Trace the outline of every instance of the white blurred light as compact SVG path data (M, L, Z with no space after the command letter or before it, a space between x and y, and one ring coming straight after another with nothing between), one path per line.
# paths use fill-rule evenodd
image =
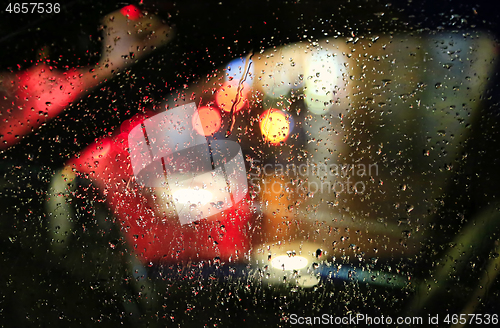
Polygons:
M309 110L313 113L319 115L327 112L338 95L336 95L344 86L342 78L342 61L332 53L325 50L321 50L312 54L308 59L306 63L306 72L305 91L306 97L305 102Z
M208 203L212 198L212 194L210 191L201 189L181 189L173 192L173 199L178 202L182 204L188 204L186 203L195 204L199 204L204 205Z
M297 270L302 269L306 267L308 263L307 259L301 256L296 256L282 255L273 259L271 262L272 267L283 270Z

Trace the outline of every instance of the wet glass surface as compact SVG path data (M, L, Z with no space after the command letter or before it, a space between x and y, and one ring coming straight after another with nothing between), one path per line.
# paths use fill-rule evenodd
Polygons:
M466 323L497 325L499 311L498 181L498 14L491 2L370 2L366 1L272 2L267 1L102 3L81 0L59 5L10 3L2 8L0 70L0 185L1 231L0 320L5 327L64 326L235 327L335 324L348 327L376 324L414 324L457 327Z

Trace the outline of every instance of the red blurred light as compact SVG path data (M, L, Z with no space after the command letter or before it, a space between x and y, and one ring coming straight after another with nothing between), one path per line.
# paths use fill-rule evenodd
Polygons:
M77 157L70 161L68 165L90 180L101 190L109 206L118 220L131 249L145 263L153 262L158 263L176 263L192 261L211 260L218 256L223 261L241 261L245 260L243 255L250 250L250 239L248 229L248 223L252 217L249 202L249 195L237 204L227 210L217 214L209 219L203 219L193 224L180 225L178 218L159 211L160 207L153 198L149 189L136 184L130 163L130 156L126 144L128 135L123 132L112 138L104 138L90 145Z
M219 130L221 126L221 116L218 110L212 107L208 106L204 106L199 108L195 114L192 119L192 124L195 130L201 135L208 136L213 134Z
M122 13L122 14L132 20L136 20L140 18L141 13L139 9L133 5L128 5L124 7L119 11Z
M41 64L32 67L25 71L17 73L15 77L10 77L6 78L5 85L10 85L10 90L15 96L15 100L11 101L12 110L6 113L0 126L3 131L3 137L0 149L5 148L17 142L19 138L27 134L44 122L56 116L82 93L85 86L83 80L78 72L75 68L63 73L58 71L52 70L49 65Z

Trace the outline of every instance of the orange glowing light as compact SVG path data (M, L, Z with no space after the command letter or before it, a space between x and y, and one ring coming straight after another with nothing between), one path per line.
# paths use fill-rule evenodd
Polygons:
M192 119L192 124L195 130L201 135L208 136L213 134L219 130L221 126L221 116L218 110L212 107L208 106L203 106L205 107L200 107L194 115Z
M264 112L260 117L260 128L265 140L270 142L271 144L275 145L279 144L287 139L289 135L290 131L290 120L287 114L277 109L269 109Z
M234 108L234 113L242 109L247 105L248 101L247 97L250 87L246 82L243 82L240 89L240 93L238 97L237 96L239 81L234 80L225 82L217 91L215 98L218 107L227 112L230 112L233 104L236 99L236 104Z

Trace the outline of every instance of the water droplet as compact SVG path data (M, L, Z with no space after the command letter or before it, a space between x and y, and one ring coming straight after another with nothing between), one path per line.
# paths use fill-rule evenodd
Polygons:
M389 84L391 84L392 80L388 79L384 79L383 81L382 79L383 87L384 87L388 85Z

